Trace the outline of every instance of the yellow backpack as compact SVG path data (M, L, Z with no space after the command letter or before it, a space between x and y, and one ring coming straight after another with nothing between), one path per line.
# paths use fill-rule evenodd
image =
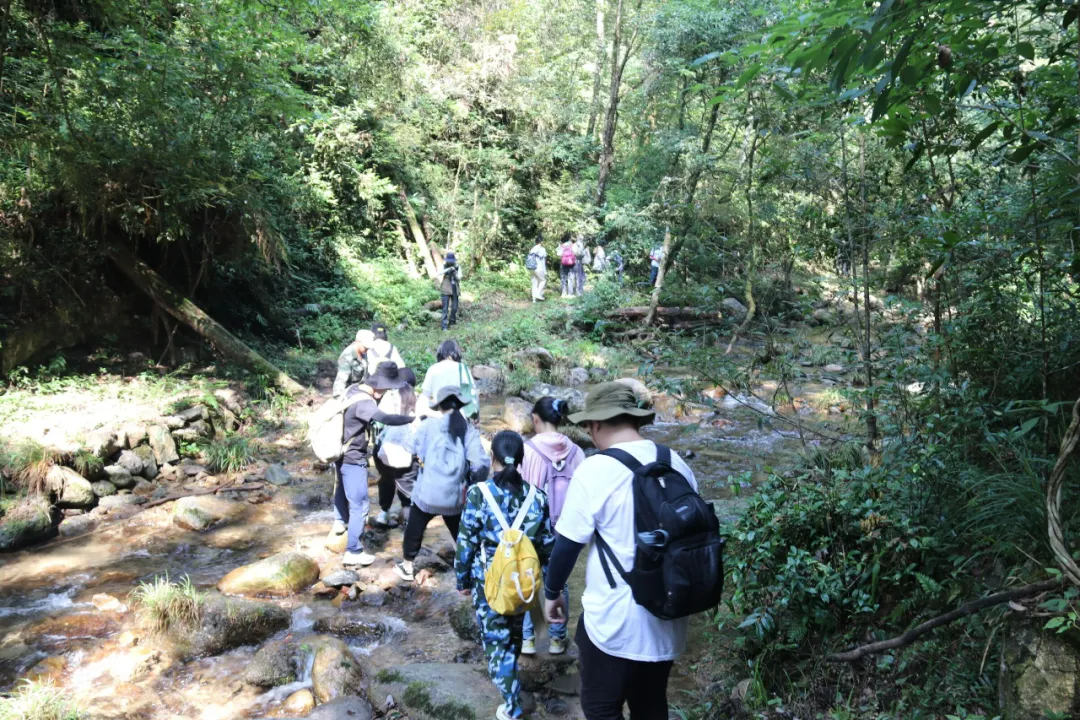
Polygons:
M532 542L520 528L536 496L536 489L532 484L512 526L508 525L506 518L494 497L487 482L483 482L479 487L502 529L500 541L485 578L485 596L489 605L496 613L506 616L521 615L535 606L538 595L537 591L543 583L539 559Z

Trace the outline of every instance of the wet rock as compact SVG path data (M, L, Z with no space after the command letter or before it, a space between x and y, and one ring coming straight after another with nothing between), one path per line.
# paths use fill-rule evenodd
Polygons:
M305 688L298 691L289 696L281 705L281 712L286 715L295 716L299 717L308 715L316 706L316 702L313 694L310 690Z
M146 480L153 480L158 474L159 470L157 462L152 449L147 445L143 445L136 447L132 452L143 462L143 468L141 474Z
M590 382L590 376L589 371L584 368L578 367L570 370L567 377L568 384L572 386L577 386L586 384Z
M307 716L308 720L372 720L374 712L370 702L360 696L342 697L328 703L319 706Z
M203 531L223 521L234 518L244 512L245 506L241 503L231 501L212 495L186 497L179 499L174 506L172 518L173 523L182 528L195 531Z
M122 683L130 683L151 674L162 664L163 659L161 651L148 646L143 646L132 648L124 652L114 654L110 656L109 665L109 673L115 681Z
M180 627L170 631L169 639L182 656L197 657L215 655L245 645L256 645L289 626L290 616L287 611L273 604L235 598L212 596L203 603L199 624L196 630Z
M57 505L62 508L88 508L96 504L97 498L94 493L92 484L71 468L55 465L49 469L46 478L46 484L48 488L57 497Z
M554 366L555 358L551 352L541 347L530 347L514 353L511 358L511 363L512 367L531 367L537 370L547 370Z
M748 313L748 308L738 300L734 298L725 298L721 304L736 320L741 320L745 318Z
M546 383L538 383L521 393L521 397L530 403L534 403L544 396L548 396L566 401L571 412L578 412L584 409L585 393L575 388L554 386Z
M367 585L360 597L361 604L371 607L380 607L384 605L386 601L387 593L385 589L378 585Z
M120 453L120 457L116 460L115 464L125 469L131 476L141 476L144 470L144 463L141 457L131 450L125 450Z
M452 628L459 638L479 645L482 641L479 627L471 601L465 600L454 606L449 612L449 621Z
M271 464L266 469L264 473L264 479L273 485L278 486L283 486L288 485L292 478L291 474L281 464Z
M155 425L150 428L148 432L149 443L153 451L155 459L159 465L167 463L175 463L180 459L177 450L176 444L171 435L169 429L160 425Z
M45 683L50 683L56 685L60 685L66 673L67 665L67 661L65 657L61 655L57 655L44 658L36 664L21 677L29 682Z
M125 468L119 465L108 465L103 469L106 475L106 479L119 489L129 489L134 486L135 481L130 472Z
M339 587L356 584L360 581L359 575L355 572L350 570L338 570L330 573L321 579L321 582L328 587Z
M86 437L86 446L90 452L103 459L110 457L116 453L120 448L116 431L112 429L103 428L89 433Z
M123 446L129 449L134 449L144 443L147 437L147 429L144 425L138 424L128 424L123 427L118 434L123 440Z
M316 621L313 628L315 632L371 640L377 640L387 635L391 632L384 622L352 612L342 612Z
M255 597L286 597L307 589L319 579L319 567L309 556L297 552L284 552L249 565L240 567L227 574L218 584L218 589L228 595L239 595Z
M72 641L105 638L115 633L119 626L114 616L96 612L74 613L57 617L49 617L33 626L30 632L39 638L37 644L48 652L66 648Z
M537 691L546 687L558 678L573 673L577 667L576 659L567 655L558 655L539 654L532 656L520 656L519 661L519 678L522 688L529 691Z
M258 650L244 671L242 678L246 683L263 688L275 687L296 681L302 672L303 656L298 643L293 639L270 641Z
M53 535L51 508L47 500L42 497L28 497L9 509L0 520L0 551L14 550L45 539Z
M117 488L112 482L105 480L101 480L91 484L92 492L99 498L111 496L117 494Z
M340 697L354 695L360 692L363 675L359 661L343 641L329 636L323 636L308 642L316 649L311 674L313 694L320 703L327 703Z
M64 537L69 537L87 532L96 528L100 521L100 517L92 515L80 515L80 516L65 518L59 525L57 529L59 534Z
M633 391L640 408L652 408L652 393L645 384L635 378L625 377L620 378L615 381L628 387Z
M1028 623L1016 622L1005 639L998 687L1004 717L1020 720L1040 720L1050 714L1071 717L1080 696L1080 650L1070 643L1067 636L1045 631Z
M471 368L472 375L475 381L475 387L477 394L481 397L488 397L501 394L505 388L505 380L502 371L498 368L482 365L476 365Z
M91 601L95 608L101 612L125 612L127 608L119 599L112 595L105 593L99 593L92 596Z
M533 432L532 410L533 405L523 399L516 397L508 397L505 402L503 417L504 422L510 430L520 433L525 434Z
M416 663L393 667L374 674L370 696L381 698L392 696L400 708L413 720L441 720L445 718L472 720L495 717L496 710L503 701L500 694L488 678L485 666L462 663Z
M118 508L145 504L148 500L144 497L135 495L116 495L105 497L99 499L98 507L108 510Z

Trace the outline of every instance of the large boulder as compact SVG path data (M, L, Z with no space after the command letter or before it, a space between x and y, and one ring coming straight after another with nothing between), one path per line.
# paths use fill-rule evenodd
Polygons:
M505 378L502 372L499 368L482 365L474 365L471 370L475 383L476 393L481 397L488 397L501 394L505 388Z
M128 489L134 486L136 481L127 469L117 464L105 466L104 470L107 480L120 489Z
M142 460L143 464L142 477L148 480L152 480L157 477L159 470L157 462L152 448L147 445L142 445L135 448L133 452Z
M545 383L537 383L519 394L528 402L534 403L543 397L548 396L566 401L571 412L579 412L584 409L585 395L582 391L575 388L555 386Z
M180 460L176 444L168 428L160 425L155 425L150 428L148 432L149 443L153 451L154 456L159 466L165 463L174 463Z
M505 423L509 429L521 434L533 433L532 408L532 404L518 397L508 397L505 402L503 417Z
M311 674L313 694L320 703L327 703L340 697L358 694L362 690L363 673L359 661L344 642L331 636L319 636L305 641L316 649Z
M567 381L570 386L578 386L588 384L590 381L590 375L588 369L577 367L570 370L567 375Z
M260 648L246 667L242 677L244 681L257 687L268 688L280 686L296 681L302 673L304 654L296 640L290 638L270 642Z
M1046 631L1034 624L1017 621L1004 642L998 689L1004 717L1014 720L1041 720L1051 713L1061 717L1074 717L1080 702L1080 651L1069 636L1073 631L1063 634Z
M289 626L291 617L287 611L273 604L218 596L212 596L203 601L197 626L193 628L182 624L169 629L168 639L179 655L188 658L216 655L241 646L260 644L271 636Z
M98 498L98 507L107 510L123 507L146 504L147 500L146 497L131 494L127 495L115 495Z
M124 426L119 433L123 438L123 446L129 449L134 449L143 444L147 437L147 429L144 425L132 423Z
M91 484L92 490L97 497L100 498L111 496L117 494L117 489L114 484L107 480L101 480Z
M223 521L234 518L242 514L245 509L245 504L228 500L212 495L184 497L178 500L174 507L172 519L174 524L185 529L197 531L203 531Z
M726 298L721 304L725 310L737 320L743 320L749 312L747 307L737 299L733 298Z
M38 496L26 498L7 511L0 520L0 551L10 551L48 538L53 535L52 511L46 498Z
M135 476L141 476L144 470L144 463L141 457L131 450L122 450L115 464L127 470L130 475Z
M503 703L502 696L489 678L484 666L462 663L416 663L388 668L373 675L370 697L381 698L391 696L411 720L442 720L448 718L471 720L495 717L498 706Z
M458 603L449 610L449 622L453 630L461 639L478 644L482 643L480 629L476 619L476 614L471 602L466 600Z
M85 533L96 528L100 521L100 517L90 514L85 514L66 518L59 524L57 529L61 537L68 537Z
M361 696L345 696L317 707L307 716L307 720L372 720L374 712L370 702ZM454 716L460 718L466 720L464 716Z
M115 430L107 428L103 428L98 430L93 431L86 436L86 446L90 452L103 459L110 457L116 453L120 448L120 444Z
M546 687L558 678L572 674L577 668L577 659L568 655L550 655L545 653L532 656L520 656L519 661L519 680L523 689L532 692L538 691Z
M237 595L253 597L287 597L307 589L319 579L319 567L309 556L297 552L283 552L252 564L236 568L220 580L217 586L220 591L228 595Z
M519 351L513 354L511 358L511 363L512 367L526 367L538 370L547 370L552 368L555 362L555 358L551 352L541 347L531 347Z
M289 484L292 478L288 470L280 464L275 463L268 466L264 472L264 479L271 484L277 486L284 486Z
M57 497L57 505L62 508L89 508L96 504L97 498L94 493L92 484L73 469L61 466L54 466L49 469L46 478L47 487Z
M295 692L287 698L282 704L280 710L283 716L293 716L297 717L306 716L316 707L316 701L311 690L305 688Z

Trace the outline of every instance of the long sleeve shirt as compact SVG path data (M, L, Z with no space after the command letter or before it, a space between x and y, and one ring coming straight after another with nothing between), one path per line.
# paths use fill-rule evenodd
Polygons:
M345 464L366 466L368 458L368 439L367 428L374 421L390 426L406 425L414 421L411 416L383 413L378 407L374 399L366 394L347 408L344 415L343 443L348 444L341 462ZM362 392L358 386L351 386L345 393L346 399L351 399Z
M473 486L468 492L459 530L455 563L458 590L464 590L476 587L483 587L488 567L501 538L502 532L499 522L478 486ZM532 504L524 519L521 529L534 545L542 567L546 566L555 542L555 536L550 525L546 495L541 491L537 491ZM527 496L528 484L514 491L501 489L493 480L487 480L487 484L504 515L508 524L512 523Z
M363 381L366 376L366 362L357 355L356 343L351 343L340 353L337 365L337 371L333 387L333 396L338 398L343 397L348 387Z

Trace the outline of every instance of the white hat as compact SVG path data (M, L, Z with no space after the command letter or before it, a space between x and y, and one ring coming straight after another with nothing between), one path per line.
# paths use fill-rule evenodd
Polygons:
M366 347L371 347L375 341L375 336L373 332L366 329L361 329L356 335L356 342Z

